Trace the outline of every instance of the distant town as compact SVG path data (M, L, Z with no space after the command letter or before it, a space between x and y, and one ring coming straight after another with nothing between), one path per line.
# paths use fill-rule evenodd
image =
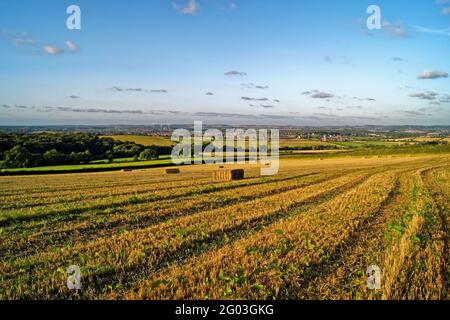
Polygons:
M428 136L432 138L448 137L450 133L450 126L443 125L441 126L320 126L316 127L290 126L263 126L241 125L240 128L249 129L249 128L264 129L280 129L280 138L285 139L318 140L334 142L344 142L363 137L377 139L395 139L422 136ZM134 126L130 125L100 125L96 126L78 125L34 126L0 126L0 131L7 133L27 133L54 132L76 132L91 133L101 135L140 135L164 137L170 137L175 129L184 128L193 131L193 125L173 124L153 124L148 126L138 125ZM231 127L230 125L215 124L210 127L212 127L224 130Z

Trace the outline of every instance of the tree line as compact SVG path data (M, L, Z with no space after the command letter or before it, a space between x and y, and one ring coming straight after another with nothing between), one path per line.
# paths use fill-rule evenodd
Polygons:
M127 158L131 157L135 160L145 160L158 159L161 154L170 154L172 148L160 146L151 146L147 147L133 142L123 142L114 140L111 138L102 138L97 135L88 133L51 133L47 132L30 134L16 133L8 134L0 132L0 168L25 168L43 166L86 164L98 160L107 160L111 162L118 158Z

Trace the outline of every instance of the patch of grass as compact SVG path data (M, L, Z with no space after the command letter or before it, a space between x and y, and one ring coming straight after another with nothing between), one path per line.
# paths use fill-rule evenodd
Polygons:
M146 161L130 162L106 163L99 163L79 165L72 165L50 166L30 168L2 169L0 172L3 173L37 173L41 172L46 173L55 173L93 171L97 170L101 171L105 169L112 169L117 170L129 168L134 168L158 166L168 165L172 165L172 160L169 158L164 158L162 159Z

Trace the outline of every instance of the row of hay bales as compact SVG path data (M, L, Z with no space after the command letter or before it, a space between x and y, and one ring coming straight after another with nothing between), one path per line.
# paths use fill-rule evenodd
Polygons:
M225 169L221 168L222 169L213 171L213 180L216 181L226 181L241 180L245 178L245 173L243 169L235 169L231 170L229 169ZM176 168L170 168L165 170L166 175L167 174L180 174L180 169Z
M241 180L245 178L245 171L242 169L226 169L225 170L223 166L219 166L220 169L212 172L212 177L214 181L228 181ZM165 170L165 174L171 175L175 174L179 174L181 173L180 169L176 168L168 168L166 169ZM122 172L130 172L133 170L129 169L123 169Z

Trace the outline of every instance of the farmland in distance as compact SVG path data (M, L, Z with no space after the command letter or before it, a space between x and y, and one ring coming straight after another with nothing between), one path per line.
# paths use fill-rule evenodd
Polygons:
M170 140L170 137L166 137L155 135L151 136L137 135L114 135L110 136L103 136L103 138L111 138L118 141L127 142L132 142L146 146L151 146L155 145L162 146L173 146L174 144L175 143Z

